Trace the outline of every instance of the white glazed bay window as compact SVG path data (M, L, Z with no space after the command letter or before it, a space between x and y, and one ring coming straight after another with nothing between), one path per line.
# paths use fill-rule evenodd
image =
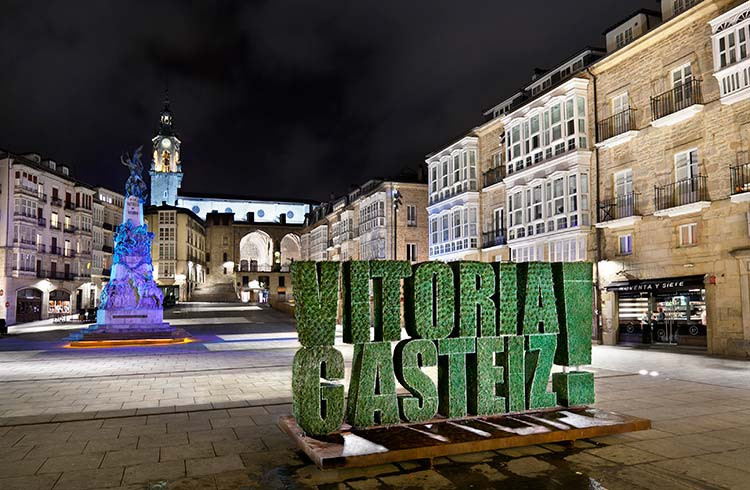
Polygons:
M430 257L459 252L478 247L478 229L477 225L478 213L478 206L473 205L457 206L444 211L438 215L432 216L430 222Z
M745 2L711 21L714 64L714 74L719 84L722 103L729 104L742 100L750 96L750 48L748 44L750 36L750 2Z
M586 98L582 95L574 95L566 97L555 97L543 107L530 110L528 115L521 119L512 120L509 127L506 131L507 151L507 174L514 173L577 148L586 149L588 145L586 133Z
M429 188L430 193L429 198L429 203L435 203L461 193L471 191L478 192L478 178L477 159L476 138L466 138L458 146L447 149L428 162L430 179Z
M524 238L590 225L589 196L589 181L587 172L570 171L572 172L558 172L545 179L536 179L527 185L514 187L508 194L508 240Z

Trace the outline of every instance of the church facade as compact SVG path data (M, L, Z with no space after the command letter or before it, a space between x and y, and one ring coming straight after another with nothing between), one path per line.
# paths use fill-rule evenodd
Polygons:
M311 210L313 202L290 199L267 199L259 197L186 192L182 190L183 174L181 155L181 141L175 129L174 119L169 100L165 100L160 116L157 134L152 139L153 151L149 173L151 180L150 205L146 211L161 250L154 252L155 275L158 284L166 294L180 301L200 300L211 301L283 301L291 295L288 267L292 260L299 260L301 256L300 239L306 216ZM181 247L181 236L188 240L189 246Z

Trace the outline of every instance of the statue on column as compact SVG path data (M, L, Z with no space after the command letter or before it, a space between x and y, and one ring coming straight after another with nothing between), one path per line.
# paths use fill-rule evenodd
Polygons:
M126 153L121 157L121 163L129 168L130 174L125 185L126 193L122 224L117 226L114 241L114 249L110 280L102 291L100 304L97 314L97 324L73 335L71 345L86 345L86 341L121 341L125 343L130 340L148 339L162 342L169 341L184 341L188 335L181 329L176 329L163 321L163 294L154 280L151 256L151 247L154 236L143 219L143 208L148 196L147 187L142 177L141 146L131 156Z

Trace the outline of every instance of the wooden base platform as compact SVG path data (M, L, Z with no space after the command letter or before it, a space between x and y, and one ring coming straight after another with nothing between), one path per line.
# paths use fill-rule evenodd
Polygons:
M292 416L280 417L279 425L311 459L321 469L341 467L359 467L411 460L428 460L443 456L539 444L574 440L648 429L652 426L650 420L602 411L594 408L578 407L486 417L474 417L459 419L437 419L428 423L408 424L359 430L344 426L340 431L324 437L313 438L305 435Z

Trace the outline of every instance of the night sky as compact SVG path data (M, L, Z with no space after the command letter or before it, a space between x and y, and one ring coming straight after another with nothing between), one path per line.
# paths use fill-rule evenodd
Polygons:
M149 155L167 83L177 130L182 140L183 191L319 199L346 192L351 184L360 184L370 178L397 174L403 167L417 167L426 154L440 149L484 120L482 112L526 84L535 66L549 68L588 45L604 46L603 30L640 7L659 9L655 0L483 1L453 1L275 0L263 2L53 1L3 1L0 16L0 147L15 152L36 152L72 166L77 178L121 191L127 170L119 164L119 153L143 145Z

